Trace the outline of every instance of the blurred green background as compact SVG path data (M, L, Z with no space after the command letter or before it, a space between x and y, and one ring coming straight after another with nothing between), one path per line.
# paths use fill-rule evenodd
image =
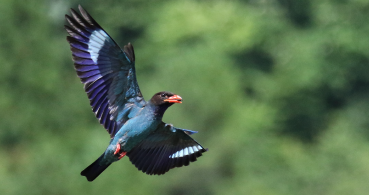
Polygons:
M241 194L264 195L334 195L341 194L360 195L369 193L369 0L296 0L192 1L136 0L117 1L83 0L79 1L49 0L38 1L2 0L0 4L0 83L0 194L12 195L25 194L29 195L50 194L62 195L79 194L131 194L174 195ZM175 92L183 97L185 103L169 108L163 120L178 127L200 131L192 137L210 150L196 162L187 167L177 168L162 176L149 176L140 172L125 158L114 164L92 183L79 175L81 170L94 161L105 149L109 141L109 135L94 117L84 90L74 70L69 47L66 38L64 14L69 14L69 7L76 9L78 4L82 5L121 46L130 42L135 46L137 75L142 92L147 101L156 92L164 90Z

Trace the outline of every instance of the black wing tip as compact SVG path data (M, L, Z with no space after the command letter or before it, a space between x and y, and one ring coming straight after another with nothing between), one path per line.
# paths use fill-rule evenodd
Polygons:
M129 42L128 44L124 46L124 52L131 62L134 62L135 61L135 57L133 45Z
M70 7L70 12L73 17L77 16L81 16L79 14L75 9L71 8ZM72 17L68 15L71 19Z
M75 18L77 18L75 17L80 18L80 16L77 11L72 8L71 7L70 11L73 17Z
M85 10L80 3L79 5L78 3L78 10L81 10L79 11L84 10L85 12ZM70 10L76 12L73 8L70 8Z
M71 24L71 20L74 20L72 17L67 14L65 14L65 18L69 24Z
M87 44L80 41L76 38L71 36L67 36L66 38L69 43L71 44L75 43L76 44L80 44L86 48L87 50L88 46Z
M75 38L71 36L67 36L66 39L67 40L69 44L73 43L77 43L75 42L79 43L78 42ZM72 46L71 47L72 49Z
M84 12L88 13L87 12L84 8L83 8L81 4L80 5L79 3L78 8L81 13Z
M132 164L140 171L148 175L162 175L166 173L170 170L177 167L189 166L191 163L197 161L198 158L201 157L204 152L208 151L208 149L206 149L202 148L202 149L195 153L181 157L172 159L169 161L165 161L160 165L155 165L153 168L151 163L157 163L155 162L148 163L145 161L145 157L151 158L149 157L151 156L145 156L144 151L140 151L140 150L127 153L127 155L129 158ZM140 158L135 157L140 154Z

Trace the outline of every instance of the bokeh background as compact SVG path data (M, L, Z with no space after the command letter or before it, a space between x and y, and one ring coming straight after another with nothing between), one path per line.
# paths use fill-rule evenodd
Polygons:
M25 194L29 195L50 194L60 195L81 194L129 194L174 195L241 194L264 195L334 195L341 194L360 195L369 193L369 0L299 0L189 1L105 0L41 0L35 1L13 0L2 0L0 4L0 181L0 194L12 195ZM177 168L161 176L149 176L139 171L125 158L109 167L101 176L90 184L79 172L96 159L105 149L109 141L109 136L93 115L83 88L74 70L69 47L66 38L64 14L69 14L69 7L76 9L78 4L82 5L121 46L129 42L135 46L137 75L142 92L147 101L156 92L164 90L175 92L184 98L184 103L170 108L166 113L164 121L179 127L200 131L192 137L210 150L196 162L187 167Z

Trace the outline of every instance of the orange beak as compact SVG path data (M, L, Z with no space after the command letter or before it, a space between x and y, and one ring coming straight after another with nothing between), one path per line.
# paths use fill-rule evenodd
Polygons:
M170 97L169 98L164 100L165 102L174 103L182 103L182 98L178 95L174 95Z

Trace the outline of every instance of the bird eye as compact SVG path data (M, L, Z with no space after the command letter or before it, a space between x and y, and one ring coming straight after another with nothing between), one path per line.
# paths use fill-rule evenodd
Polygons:
M162 92L161 97L166 97L166 95L167 94L163 93Z

